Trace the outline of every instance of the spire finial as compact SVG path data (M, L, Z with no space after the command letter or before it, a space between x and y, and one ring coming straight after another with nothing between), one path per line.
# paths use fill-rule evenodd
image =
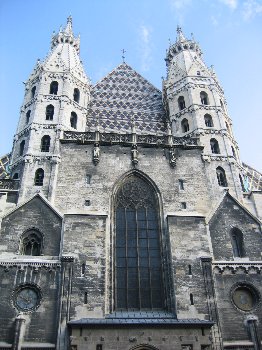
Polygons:
M178 24L177 29L177 41L185 41L186 39L184 36L183 31L182 33L182 29Z
M72 17L70 14L67 19L67 24L69 24L69 22L72 26Z
M124 49L122 49L122 60L124 64L125 62L125 56L126 50Z

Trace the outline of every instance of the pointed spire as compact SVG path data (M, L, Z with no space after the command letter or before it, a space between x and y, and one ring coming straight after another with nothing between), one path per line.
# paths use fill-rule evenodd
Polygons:
M180 26L177 26L177 42L181 41L180 42L186 41L186 39L184 35Z
M57 45L62 43L62 44L66 43L72 45L76 50L79 54L80 46L80 37L76 38L77 37L74 37L72 26L72 16L70 15L67 19L67 23L64 29L61 26L57 35L53 33L52 40L52 49L57 46Z
M72 25L72 16L70 15L67 19L67 24L65 28L64 33L70 36L73 36Z

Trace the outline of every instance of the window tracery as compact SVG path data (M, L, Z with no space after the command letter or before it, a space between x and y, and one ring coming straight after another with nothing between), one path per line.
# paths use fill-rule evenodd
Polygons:
M155 192L151 185L138 176L131 175L126 179L118 191L115 200L115 219L116 223L115 254L115 269L116 273L115 288L115 306L117 310L138 310L145 309L150 310L163 308L163 291L160 240L160 234L158 200Z

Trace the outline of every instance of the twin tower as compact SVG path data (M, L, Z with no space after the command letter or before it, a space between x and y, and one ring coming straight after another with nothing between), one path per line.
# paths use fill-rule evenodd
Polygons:
M65 28L52 36L51 51L43 62L38 61L31 75L25 84L25 95L13 148L11 163L12 179L20 179L19 203L40 190L52 202L54 198L58 165L61 160L60 149L60 142L65 131L73 131L82 132L98 130L108 132L117 131L111 124L101 125L99 117L94 117L95 109L90 112L92 104L92 94L97 89L90 82L85 72L79 56L80 40L74 36L72 29L72 18L69 17ZM164 128L157 130L146 130L146 134L170 135L176 138L198 138L198 145L203 147L202 159L206 164L207 172L211 182L223 188L229 188L237 198L242 199L242 191L245 191L238 147L232 132L232 123L227 111L226 103L223 91L212 68L208 68L203 60L201 49L194 39L189 40L184 37L182 30L178 27L176 42L169 47L166 58L167 70L167 76L163 83L162 99ZM134 128L139 135L139 128L136 128L136 121L131 120L129 130L125 129L125 133L131 133ZM120 66L130 67L124 63Z

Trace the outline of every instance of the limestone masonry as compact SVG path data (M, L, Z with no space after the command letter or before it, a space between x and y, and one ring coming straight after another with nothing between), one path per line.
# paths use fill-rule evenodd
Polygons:
M1 158L0 203L0 349L115 350L261 350L262 318L262 237L261 233L262 195L259 173L241 162L223 90L214 71L205 65L199 45L192 39L187 39L178 27L176 42L168 48L166 58L167 74L160 92L124 61L95 85L91 85L79 57L80 40L73 35L71 16L66 26L52 37L51 50L44 61L38 61L25 85L25 95L11 153ZM251 187L249 179L255 178Z

